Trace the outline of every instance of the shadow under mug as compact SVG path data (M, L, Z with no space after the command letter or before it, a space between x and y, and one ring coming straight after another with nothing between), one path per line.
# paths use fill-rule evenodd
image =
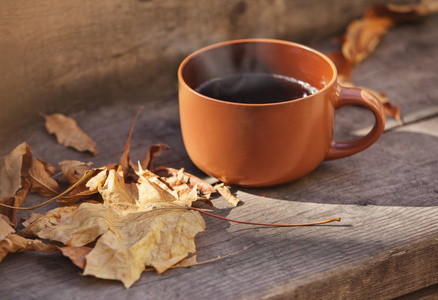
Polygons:
M197 167L206 173L228 184L252 187L274 186L292 181L314 170L322 161L345 157L359 152L375 143L383 132L385 125L385 115L383 107L378 99L365 90L340 86L337 82L337 70L332 61L320 52L299 44L285 41L266 39L247 39L218 43L199 50L184 59L178 70L180 119L183 139L189 157ZM262 104L243 104L215 99L204 95L195 90L209 80L242 73L261 72L290 77L308 83L319 90L306 97L288 101ZM375 117L374 126L368 134L355 140L343 142L333 140L334 116L336 109L351 104L363 106L371 110Z

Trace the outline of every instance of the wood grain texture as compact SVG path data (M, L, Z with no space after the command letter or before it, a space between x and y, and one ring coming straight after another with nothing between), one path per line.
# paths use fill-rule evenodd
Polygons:
M383 81L382 86L387 93L411 96L397 99L403 114L413 116L406 125L387 130L376 144L359 154L336 161L323 162L314 172L290 184L268 189L231 189L244 203L233 209L222 197L213 201L217 208L212 211L222 216L241 220L278 223L315 221L340 216L343 222L323 226L295 228L249 227L206 217L207 230L196 238L198 257L201 261L225 255L252 246L243 252L211 263L185 269L170 270L161 275L147 271L131 289L126 290L121 283L80 276L81 270L59 254L44 254L29 252L8 255L0 265L0 290L1 299L58 299L62 298L125 299L389 299L408 294L438 283L438 159L438 116L431 110L426 114L413 113L434 106L438 97L438 87L433 76L423 77L423 71L410 64L427 66L426 74L437 69L437 62L428 57L437 51L424 46L427 56L421 56L421 49L408 43L410 37L425 45L437 33L436 18L432 18L426 24L408 25L390 33L389 39L402 40L419 56L406 56L404 66L411 71L409 79L391 79L391 87L384 86L384 79L390 77L395 67L381 67L381 60L395 59L393 46L383 44L376 53L360 66L366 70L380 69L379 73L357 73L370 87ZM131 143L131 156L133 160L141 159L151 144L162 142L171 146L172 150L160 156L156 163L176 168L182 167L200 177L208 178L191 163L185 152L180 130L176 94L168 97L152 97L143 103L125 102L90 106L68 113L96 142L99 155L95 157L86 153L80 153L57 144L55 138L45 132L42 117L27 127L17 127L0 135L0 156L5 155L24 140L31 146L35 156L54 165L65 158L93 162L95 168L110 162L117 162L121 154L133 119L140 105L145 106L137 122ZM354 138L356 130L369 125L362 109L353 107L337 115L337 134L340 139ZM41 197L30 195L24 204L29 206L41 202ZM30 212L20 212L18 217L27 218ZM43 207L36 211L43 212L50 207ZM412 33L405 36L405 30Z
M183 57L201 47L215 42L238 38L259 37L280 38L299 41L318 40L342 31L348 22L361 15L365 8L378 0L338 0L327 2L303 0L290 1L282 0L218 0L200 1L159 0L152 1L130 0L93 1L88 3L71 0L62 1L44 0L36 2L27 0L22 1L6 0L0 4L0 99L0 127L13 123L26 123L35 120L35 112L51 113L56 110L71 111L91 102L105 103L112 101L145 101L147 95L161 93L167 94L176 91L176 70Z

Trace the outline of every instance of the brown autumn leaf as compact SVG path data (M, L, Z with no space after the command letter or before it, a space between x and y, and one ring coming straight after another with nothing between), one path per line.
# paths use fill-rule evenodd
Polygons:
M65 160L60 162L59 162L61 173L62 171L63 177L63 178L67 180L70 184L74 184L81 179L86 172L92 168L89 166L93 164L90 162L87 163L75 160Z
M411 21L416 21L426 16L431 15L438 12L438 1L434 0L423 0L417 3L397 5L398 4L378 4L371 7L364 15L365 18L382 17L387 17L391 19L396 23Z
M94 141L84 132L80 129L76 121L71 118L59 113L57 113L50 115L44 115L46 127L47 131L51 134L55 134L57 139L58 143L63 144L65 146L74 148L80 152L88 151L95 155L99 154L95 147L96 145Z
M346 59L353 65L360 63L374 51L381 39L387 32L389 28L393 26L393 23L391 19L383 17L377 18L365 18L354 21L348 25L345 40L342 46L342 52Z
M339 75L338 81L345 86L355 86L350 80L352 67L358 64L370 55L375 49L388 30L394 26L403 22L421 20L421 18L432 14L438 13L438 1L434 0L423 0L417 3L401 5L391 4L378 4L371 7L365 12L362 18L354 21L347 27L346 34L341 38L342 42L342 50L333 52L327 55L333 60L338 69ZM388 100L383 92L379 93L370 89L367 89L379 99L383 104L387 115L393 118L402 124L401 116L399 107L394 105Z
M141 164L141 165L143 169L147 169L151 171L155 171L153 167L153 161L155 157L157 157L161 156L161 152L160 150L168 151L171 149L168 145L160 143L155 145L150 146L150 148L148 152L144 158Z
M1 199L0 198L0 203L10 206L17 207L21 207L30 188L30 184L28 180L24 178L24 184L21 190L19 190L15 196L8 197ZM17 221L15 217L18 211L17 209L8 207L0 206L0 214L7 216L10 220L11 224L15 227L17 225Z
M16 195L17 191L21 189L23 184L22 177L28 176L27 175L30 167L32 163L32 151L27 143L22 143L15 148L12 152L4 156L0 164L0 199L8 197L12 197Z
M369 54L373 52L380 41L390 28L402 22L419 20L422 17L433 14L438 12L438 1L434 0L424 0L418 3L405 5L385 4L380 4L373 6L365 12L362 18L351 23L347 28L342 47L342 51L347 60L354 66L366 58Z
M34 222L38 219L44 216L43 214L37 213L32 213L28 219L27 220L23 219L21 219L22 225L25 227L29 226L30 224Z
M91 196L97 193L97 191L93 191L88 189L85 185L86 184L82 184L73 190L68 194L58 198L57 203L61 206L71 205L74 204L79 201L87 199Z
M37 158L34 158L30 169L29 170L29 175L28 177L31 184L30 192L41 194L41 196L50 197L55 196L59 194L59 186L57 182L52 178L56 169L48 163L44 162Z
M82 247L96 240L96 245L86 257L86 264L84 270L84 275L92 275L100 278L121 280L128 289L138 279L146 266L152 266L160 274L183 259L189 254L196 251L194 240L196 234L205 229L205 222L198 212L187 209L196 198L196 189L184 198L179 198L150 181L147 177L140 175L138 186L138 195L132 195L125 187L121 170L117 171L110 169L104 184L95 183L104 200L104 204L92 203L84 203L77 207L70 206L58 208L48 212L45 216L37 220L19 233L25 236L37 236L41 238L58 241L72 247Z
M80 161L72 160L62 161L59 163L61 170L63 174L63 178L67 179L68 182L73 185L83 178L83 177L87 171L91 170L90 165L93 163L85 163ZM86 185L89 180L95 180L96 173L92 178L85 182L79 185L66 195L62 196L57 199L58 204L62 206L71 205L81 200L87 199L92 195L98 193L97 189L89 189Z
M16 147L12 152L4 156L0 164L0 203L11 206L20 207L24 200L30 187L30 182L24 178L29 176L29 169L32 163L32 152L28 144L24 142ZM18 211L17 209L0 206L0 213L8 217L13 227L17 225L15 217Z
M8 222L8 218L0 214L0 263L8 253L24 252L22 251L33 250L49 253L57 250L56 246L48 244L45 244L38 240L27 239L23 237L16 234L14 229L13 229Z
M136 167L131 160L130 155L130 144L135 124L143 108L141 107L137 112L137 113L132 123L128 137L125 146L124 150L119 160L118 165L122 167L123 175L123 177L127 179L131 178L135 180L137 179L135 172L136 171Z

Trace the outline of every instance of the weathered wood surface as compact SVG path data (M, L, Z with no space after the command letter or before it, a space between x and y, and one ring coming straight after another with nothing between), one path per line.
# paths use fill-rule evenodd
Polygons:
M391 127L375 145L360 154L336 161L325 162L314 172L294 182L280 187L265 189L233 188L234 192L244 203L233 209L220 198L214 201L217 214L236 219L265 222L304 222L342 216L342 223L316 227L282 228L250 227L207 218L207 230L196 237L198 256L201 261L225 255L252 246L243 252L215 262L186 269L170 270L159 276L152 272L145 273L131 289L126 290L121 283L80 276L80 270L60 255L29 252L7 256L0 265L0 294L2 299L42 298L47 299L73 298L116 299L268 299L388 299L407 294L438 283L438 113L438 87L436 83L438 49L437 44L438 19L434 17L421 24L404 25L391 31L374 54L355 70L354 80L362 85L385 91L393 103L400 106L407 125ZM46 134L42 120L31 127L18 128L1 136L1 155L8 153L19 143L27 140L36 156L53 164L65 159L93 160L95 167L117 161L122 152L131 122L140 104L126 102L80 110L70 114L96 142L100 153L95 157L79 153L56 144L54 137ZM202 177L187 157L180 134L176 95L146 102L135 129L131 145L132 159L141 159L151 144L162 142L170 145L172 149L156 162L177 168L181 167ZM338 112L336 129L338 138L348 138L370 125L363 109L352 107ZM28 204L36 203L40 198L30 196ZM29 213L23 213L19 216L26 217Z

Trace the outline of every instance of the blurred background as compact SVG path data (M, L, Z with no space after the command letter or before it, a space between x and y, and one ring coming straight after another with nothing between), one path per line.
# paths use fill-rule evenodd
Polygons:
M128 103L135 101L146 101L168 95L174 95L176 100L178 65L186 55L204 46L221 41L242 38L276 38L298 42L317 48L320 43L342 34L349 22L360 17L369 6L383 1L375 0L206 0L103 0L90 1L66 0L62 1L50 0L1 0L0 8L0 132L12 126L29 124L43 113L61 112L67 114L73 110L121 101ZM385 1L385 3L407 3L415 1Z

